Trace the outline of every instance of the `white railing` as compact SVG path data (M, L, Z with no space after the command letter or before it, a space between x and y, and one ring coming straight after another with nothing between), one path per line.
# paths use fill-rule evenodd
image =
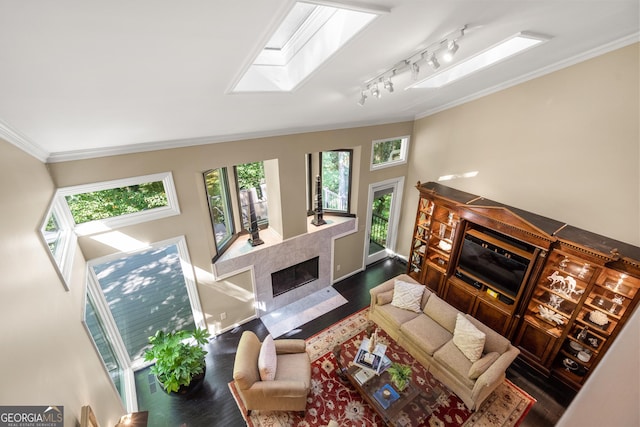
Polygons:
M347 196L342 196L326 188L323 188L323 208L328 209L342 211L347 211Z

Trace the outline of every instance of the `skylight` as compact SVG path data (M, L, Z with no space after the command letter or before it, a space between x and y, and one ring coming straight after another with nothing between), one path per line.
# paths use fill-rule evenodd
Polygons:
M535 46L547 41L548 39L521 32L494 46L453 66L431 76L410 87L415 88L438 88L463 78L478 71L486 68Z
M291 91L341 48L354 36L381 13L381 11L348 9L297 1L244 74L235 86L232 92L258 92Z

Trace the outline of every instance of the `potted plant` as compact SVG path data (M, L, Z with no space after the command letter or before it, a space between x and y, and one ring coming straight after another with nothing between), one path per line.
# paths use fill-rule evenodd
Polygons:
M392 363L386 372L389 372L392 381L398 390L399 391L403 391L409 383L412 375L412 368L408 365L397 363Z
M155 360L155 365L150 368L167 393L175 392L179 394L186 394L201 385L206 370L205 357L207 352L201 347L209 341L210 333L205 329L196 328L195 330L185 330L166 333L160 330L153 336L149 337L150 348L145 353L145 361Z

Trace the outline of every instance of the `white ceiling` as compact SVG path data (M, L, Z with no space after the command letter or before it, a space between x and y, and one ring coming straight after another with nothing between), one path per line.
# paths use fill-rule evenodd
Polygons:
M378 18L291 93L230 94L230 89L255 56L292 4L290 0L176 0L97 1L75 0L40 1L30 0L0 0L0 135L42 160L55 161L272 135L410 120L433 113L640 40L639 0L501 0L369 0L366 5L390 9ZM444 88L402 90L412 81L408 72L394 79L395 92L378 99L369 98L363 107L357 105L362 84L463 25L468 25L455 60L466 58L522 30L552 36L549 42ZM429 68L423 65L420 77L428 75Z

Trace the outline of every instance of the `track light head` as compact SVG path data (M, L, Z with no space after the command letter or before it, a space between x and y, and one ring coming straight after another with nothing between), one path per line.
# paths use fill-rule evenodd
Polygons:
M393 84L390 78L389 78L384 81L384 87L389 93L393 93L394 89Z
M381 94L377 83L373 85L373 86L371 89L371 95L376 98L380 98L381 96Z
M440 67L440 65L435 54L436 53L431 53L428 57L427 61L426 61L429 66L435 71L436 70Z
M367 98L367 96L364 90L361 91L361 96L358 102L359 107L364 105Z
M413 80L418 80L420 69L419 65L415 62L413 63L411 63L410 67Z
M449 40L447 47L447 50L443 56L443 59L448 62L450 62L453 58L453 57L459 48L459 46L456 42L455 40Z

